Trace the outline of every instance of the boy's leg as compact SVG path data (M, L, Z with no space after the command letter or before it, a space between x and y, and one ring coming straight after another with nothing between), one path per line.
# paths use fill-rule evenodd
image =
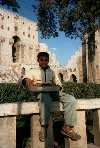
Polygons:
M64 114L64 125L61 131L63 134L69 136L71 139L76 141L80 139L82 137L73 131L73 127L77 124L77 119L76 108L76 104L77 100L72 96L68 94L61 92L59 92L59 98L62 104L63 104Z
M38 96L39 100L39 104L40 118L41 125L48 125L48 123L50 115L51 107L52 103L52 99L48 93L40 93Z
M63 104L64 114L64 118L65 124L69 125L70 126L75 126L77 123L76 106L76 104L77 100L72 96L63 92L54 92L50 94L50 95L54 101L58 100L59 101Z
M39 105L40 117L41 129L39 133L39 138L41 142L44 142L47 135L47 131L48 123L50 115L51 107L52 103L52 99L48 93L41 93L38 95L39 101Z
M76 107L77 100L74 98L75 97L68 94L61 92L59 92L59 97L60 101L63 105L64 113L64 118L65 124L71 126L75 126L77 124L77 120Z

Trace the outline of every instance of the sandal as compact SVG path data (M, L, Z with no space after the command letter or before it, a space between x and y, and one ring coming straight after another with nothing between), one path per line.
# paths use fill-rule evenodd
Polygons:
M81 138L81 136L73 131L72 129L70 130L66 129L66 127L64 126L61 131L62 134L69 137L71 140L76 141L80 140Z

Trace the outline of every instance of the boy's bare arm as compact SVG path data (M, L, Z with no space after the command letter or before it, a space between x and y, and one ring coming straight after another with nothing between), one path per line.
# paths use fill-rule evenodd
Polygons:
M22 85L26 87L27 88L29 88L33 86L34 84L32 80L28 78L26 78L22 80Z

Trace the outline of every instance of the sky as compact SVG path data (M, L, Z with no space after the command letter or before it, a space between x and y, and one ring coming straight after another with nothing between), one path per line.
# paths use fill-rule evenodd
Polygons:
M55 53L57 61L58 61L61 66L64 66L68 61L69 60L71 59L71 56L75 54L75 51L79 51L78 50L81 45L81 43L80 39L76 38L78 39L72 39L65 37L64 33L59 32L61 33L59 33L59 37L55 38L43 39L41 38L41 34L39 31L39 38L38 36L39 43L43 43L47 44L49 51L51 51ZM34 15L32 7L33 0L17 0L17 2L19 2L21 9L20 7L19 12L18 14L31 20L35 22L37 21L35 16ZM3 7L0 5L1 8L3 8L7 9L7 7L3 6ZM11 11L10 9L7 10Z

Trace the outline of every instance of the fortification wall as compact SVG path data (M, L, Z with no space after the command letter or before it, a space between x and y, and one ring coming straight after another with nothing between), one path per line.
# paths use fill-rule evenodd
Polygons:
M48 51L48 47L46 44L38 42L38 35L37 24L34 22L23 17L5 10L1 9L0 10L0 83L9 82L13 83L18 82L23 72L23 68L24 70L24 72L30 68L35 68L37 65L37 56L38 52L43 51L50 52ZM53 68L59 66L56 60L56 57L52 56L52 52L50 55L50 66L51 64Z

